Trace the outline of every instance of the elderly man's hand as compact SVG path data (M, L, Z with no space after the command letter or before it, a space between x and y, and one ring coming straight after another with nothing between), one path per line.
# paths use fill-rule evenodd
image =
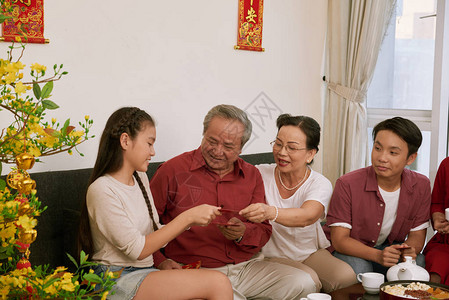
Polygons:
M231 225L225 225L227 226L218 225L219 230L220 230L226 239L230 240L234 240L238 239L243 236L246 229L246 225L239 219L235 217L232 217L228 222L228 224L233 224Z

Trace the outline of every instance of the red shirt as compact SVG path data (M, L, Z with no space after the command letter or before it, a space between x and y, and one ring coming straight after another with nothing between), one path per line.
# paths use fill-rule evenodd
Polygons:
M437 172L432 193L431 208L430 213L439 212L445 214L445 209L449 207L449 157L443 160L440 165Z
M432 214L436 212L440 212L445 214L445 209L449 207L449 158L445 158L441 163L438 169L436 176L432 193L432 196L430 212ZM425 248L424 253L425 253L436 244L449 244L449 239L448 234L443 235L437 232L428 243Z
M209 170L203 158L200 147L193 151L184 153L162 164L152 178L150 184L155 205L162 221L165 225L187 209L202 204L208 204L238 211L246 207L250 204L259 202L266 203L263 182L259 171L253 166L239 158L234 164L234 171L221 178L215 173ZM243 238L239 243L226 239L216 226L212 224L206 227L194 226L177 237L165 247L165 257L159 252L154 254L155 266L159 265L165 258L170 258L177 262L186 264L201 261L202 266L211 268L218 267L228 264L236 264L248 260L266 244L271 234L271 225L267 222L257 224L241 219L245 222L246 228Z
M328 225L341 222L351 224L352 228L349 236L355 239L370 247L374 247L378 238L381 228L385 207L384 201L378 189L378 184L374 169L371 165L370 167L360 169L341 176L337 181L331 198L325 231L330 240L330 229ZM420 225L428 221L430 217L430 182L428 178L423 175L412 171L408 169L404 169L402 176L401 187L396 219L387 240L389 244L396 242L403 242L411 229Z

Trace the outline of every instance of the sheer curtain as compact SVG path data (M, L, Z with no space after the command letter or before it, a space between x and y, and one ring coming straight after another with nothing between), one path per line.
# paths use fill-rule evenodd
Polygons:
M348 172L365 166L367 158L367 117L365 105L366 93L374 71L380 47L395 6L395 0L329 0L328 17L328 25L326 45L326 58L325 75L327 83L325 98L323 150L323 173L334 184L337 178Z

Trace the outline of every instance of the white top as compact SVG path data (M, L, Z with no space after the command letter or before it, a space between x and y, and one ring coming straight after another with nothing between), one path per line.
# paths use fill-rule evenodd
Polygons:
M145 240L145 236L153 231L152 223L146 203L141 190L136 180L134 178L134 186L128 186L118 181L108 174L97 179L89 186L86 199L92 236L94 247L94 253L92 260L102 264L109 265L143 267L148 267L153 265L153 259L152 255L142 260L136 260L144 248ZM148 177L145 173L139 172L139 175L145 187L153 209L153 216L160 228L158 215L153 200L149 185Z
M393 225L396 219L397 213L398 204L399 202L400 188L393 192L389 192L384 190L379 186L379 191L385 203L385 207L383 219L380 232L375 246L379 246L383 244L388 237L393 227Z
M272 235L270 239L262 249L262 253L267 257L279 257L288 258L297 261L303 261L319 249L325 248L330 246L320 223L321 219L318 219L315 223L305 227L288 227L274 222L270 222L272 226ZM282 198L276 185L275 178L275 170L276 164L264 164L256 166L261 173L264 182L267 204L281 208L300 208L305 201L316 201L322 204L325 209L326 214L332 191L332 186L329 180L321 174L311 170L310 176L296 192L290 197L286 199Z

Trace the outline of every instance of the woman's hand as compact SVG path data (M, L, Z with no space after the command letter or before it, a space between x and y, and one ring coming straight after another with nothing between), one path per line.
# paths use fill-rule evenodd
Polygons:
M205 226L209 225L211 221L215 219L217 215L220 215L220 207L212 206L207 204L204 204L191 208L183 212L188 222L187 226Z
M250 221L257 223L260 223L266 220L273 220L276 214L276 210L274 206L270 206L266 204L262 203L256 203L250 205L244 209L242 209L239 213L240 215L244 217Z

